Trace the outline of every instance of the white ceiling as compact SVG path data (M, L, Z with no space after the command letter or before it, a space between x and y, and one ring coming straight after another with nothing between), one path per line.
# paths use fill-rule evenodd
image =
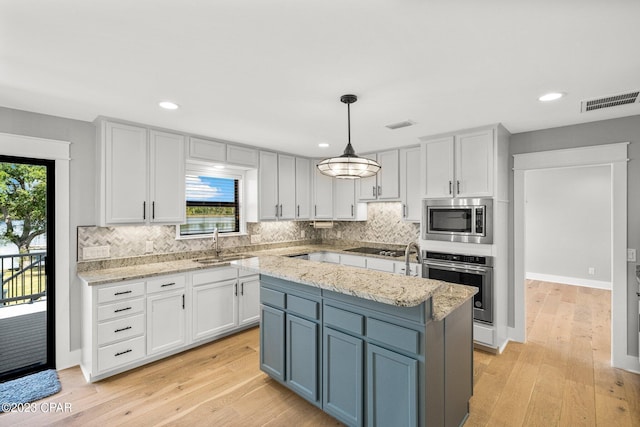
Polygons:
M269 0L110 0L106 1L66 0L0 0L0 106L90 121L102 115L304 155L323 157L341 153L346 143L346 106L338 100L343 93L355 93L360 100L352 106L352 141L357 153L417 143L417 137L502 122L512 133L640 114L640 103L580 114L580 100L640 89L640 0L486 0ZM567 97L544 105L536 99L548 91L566 91ZM392 131L383 126L410 118L416 126ZM178 111L160 110L156 103L167 98L181 105ZM328 149L317 148L319 142L331 143Z

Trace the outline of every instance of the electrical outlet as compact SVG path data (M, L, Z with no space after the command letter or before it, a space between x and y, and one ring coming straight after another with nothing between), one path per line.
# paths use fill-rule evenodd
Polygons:
M94 247L89 247L83 248L83 260L89 260L105 258L110 258L110 246L96 246Z
M301 230L300 236L302 240L303 239L304 239L306 235L306 234L305 230Z
M593 267L589 267L588 270L588 274L591 275L595 275L595 268Z
M337 230L336 232L336 236L339 240L342 236L342 232L339 230Z
M146 241L145 253L152 253L154 249L154 246L153 241Z
M259 234L253 234L255 235L251 235L250 240L251 244L257 244L261 242L261 235Z
M636 262L636 249L628 248L627 251L627 261L630 262Z

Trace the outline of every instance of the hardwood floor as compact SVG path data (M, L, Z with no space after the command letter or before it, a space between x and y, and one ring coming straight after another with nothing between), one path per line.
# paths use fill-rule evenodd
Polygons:
M529 283L527 292L529 340L527 344L510 343L504 353L498 356L476 350L474 362L474 396L471 401L471 415L465 426L566 426L587 425L610 426L640 426L640 376L610 367L610 292L534 281ZM80 426L155 425L224 426L327 426L341 424L270 379L258 369L258 328L250 330L152 364L93 384L87 384L78 367L59 371L63 391L36 403L36 413L0 413L0 426L76 425ZM64 411L64 407L46 406L47 412L41 410L43 404L71 404L71 411Z

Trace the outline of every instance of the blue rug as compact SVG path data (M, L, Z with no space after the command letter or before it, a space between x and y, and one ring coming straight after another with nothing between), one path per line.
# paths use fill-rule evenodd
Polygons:
M0 412L4 412L3 408L10 404L26 403L35 401L54 394L61 390L61 386L56 371L52 369L33 374L20 378L2 383L0 383Z

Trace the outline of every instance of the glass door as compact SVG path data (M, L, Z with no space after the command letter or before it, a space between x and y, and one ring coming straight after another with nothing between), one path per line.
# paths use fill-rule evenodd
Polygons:
M2 277L2 292L0 296L0 381L24 375L32 372L55 367L54 280L54 161L0 156L0 266Z

